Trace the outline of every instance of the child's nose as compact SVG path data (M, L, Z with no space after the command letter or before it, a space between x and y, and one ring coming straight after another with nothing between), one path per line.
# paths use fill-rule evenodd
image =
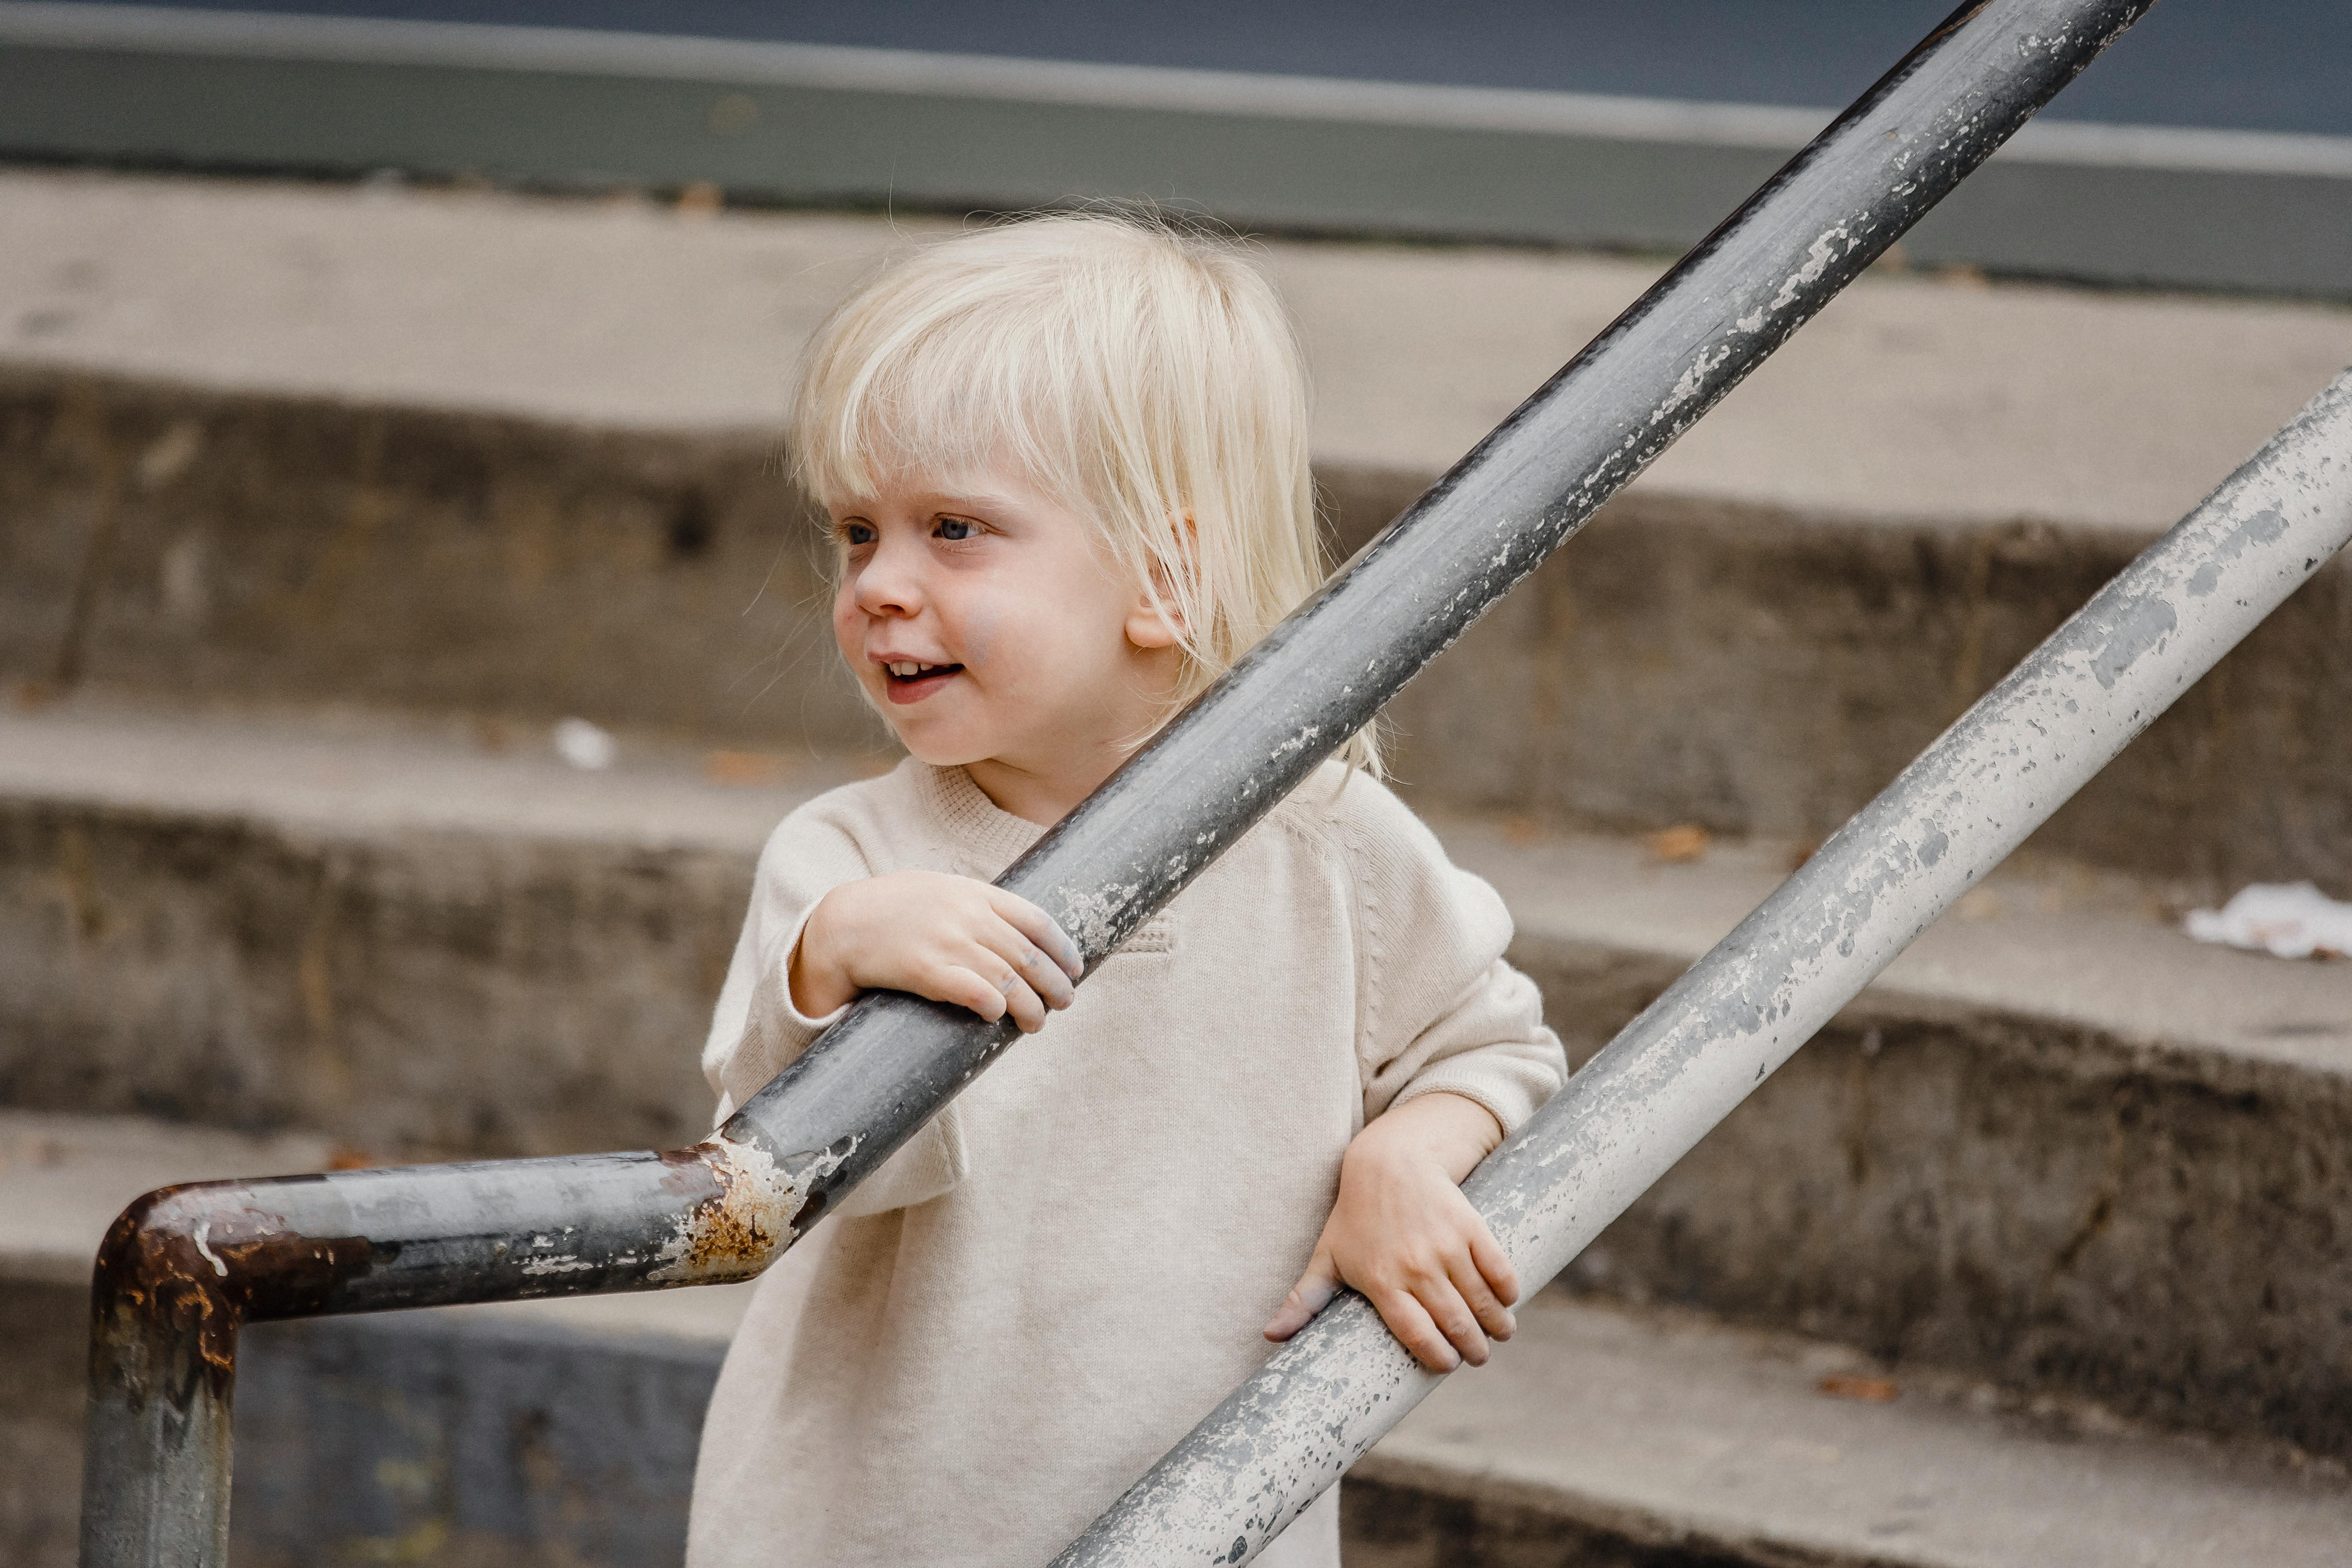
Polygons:
M854 583L854 599L859 609L871 616L912 615L919 610L922 600L920 574L906 552L885 546L878 548L856 572Z

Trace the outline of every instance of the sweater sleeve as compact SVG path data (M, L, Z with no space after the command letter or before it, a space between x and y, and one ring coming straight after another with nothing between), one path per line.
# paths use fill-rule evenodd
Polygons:
M771 835L760 857L750 903L702 1055L703 1075L719 1095L717 1120L722 1122L839 1018L843 1008L818 1018L801 1014L791 999L784 969L817 902L833 888L873 874L866 857L847 826L824 811L823 799L791 814Z
M1508 1132L1516 1130L1567 1080L1567 1058L1558 1037L1542 1021L1541 996L1535 984L1503 960L1514 929L1507 909L1489 883L1451 864L1436 837L1379 782L1360 777L1349 782L1339 800L1339 822L1352 869L1357 910L1359 1053L1366 1118L1432 1091L1457 1093L1486 1107Z
M719 1097L713 1124L722 1124L773 1077L796 1059L848 1009L845 1005L818 1018L803 1014L791 998L787 967L810 916L824 894L839 885L877 874L872 857L862 843L856 814L838 809L831 797L822 797L789 816L771 836L760 858L749 909L717 1005L701 1059L705 1078ZM944 1194L968 1171L960 1123L952 1105L922 1129L851 1193L835 1212L845 1217L910 1206Z

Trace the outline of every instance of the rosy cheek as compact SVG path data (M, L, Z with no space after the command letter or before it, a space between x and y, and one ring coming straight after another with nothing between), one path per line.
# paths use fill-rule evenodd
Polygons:
M971 605L963 618L963 662L976 668L987 666L1002 616L994 605L983 601Z
M845 576L834 602L832 619L837 644L845 655L856 665L862 651L864 618L856 603L854 580Z

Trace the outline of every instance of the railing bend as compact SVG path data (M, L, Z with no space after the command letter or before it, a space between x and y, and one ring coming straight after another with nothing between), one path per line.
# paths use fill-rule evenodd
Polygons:
M1959 9L1480 444L1328 584L1008 871L1002 882L1055 915L1097 963L1380 710L1402 686L1947 194L2143 12L2152 0L1986 0ZM376 1171L173 1189L134 1204L109 1235L97 1268L82 1534L83 1568L220 1568L226 1562L236 1327L260 1319L694 1284L755 1275L1013 1042L1012 1027L898 994L876 994L750 1100L709 1142L688 1151Z

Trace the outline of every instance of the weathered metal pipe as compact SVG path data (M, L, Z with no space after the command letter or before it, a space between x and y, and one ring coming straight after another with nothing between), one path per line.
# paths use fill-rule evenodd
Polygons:
M144 1195L118 1216L100 1247L95 1271L81 1540L84 1564L205 1565L226 1563L231 1408L237 1335L244 1322L435 1305L675 1287L753 1278L784 1246L802 1197L762 1152L719 1140L683 1151L393 1168L170 1187Z
M1632 1023L1465 1184L1529 1291L1546 1283L1916 939L2352 537L2352 371L2347 371L2194 511L2128 566L1971 709L1771 896ZM1230 1396L1056 1560L1052 1568L1246 1563L1438 1384L1390 1334L1367 1300L1347 1292Z
M2143 11L2152 0L1997 0L1962 8L1452 470L1333 581L1007 872L1003 882L1055 915L1096 963L1270 808L1444 648L1947 193ZM235 1324L250 1318L635 1289L753 1275L1012 1043L1013 1028L900 994L870 995L698 1151L365 1173L179 1190L133 1205L110 1235L98 1264L82 1560L86 1568L222 1568ZM517 1249L575 1226L568 1266L530 1272ZM729 1259L709 1274L671 1277L656 1255L673 1246Z

